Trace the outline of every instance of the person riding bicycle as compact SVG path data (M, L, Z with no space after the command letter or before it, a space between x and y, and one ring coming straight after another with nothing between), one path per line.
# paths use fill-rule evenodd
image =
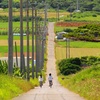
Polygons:
M41 88L43 84L43 78L41 74L38 78L40 86Z
M53 78L50 72L48 78L49 84L50 88L53 84Z

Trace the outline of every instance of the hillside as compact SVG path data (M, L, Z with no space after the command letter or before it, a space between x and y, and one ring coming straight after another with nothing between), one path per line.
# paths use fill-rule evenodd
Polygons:
M59 79L60 83L64 86L77 93L84 97L88 100L100 100L100 91L99 93L100 89L100 65L95 65L90 68L85 69L76 74L67 76L60 76Z

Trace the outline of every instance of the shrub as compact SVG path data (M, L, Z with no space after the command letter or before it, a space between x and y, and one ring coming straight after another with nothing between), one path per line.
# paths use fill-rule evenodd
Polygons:
M81 62L82 66L87 66L88 58L88 56L83 56L85 57L81 57Z
M73 74L79 71L80 69L81 71L81 67L78 65L73 64L69 63L66 63L66 66L60 67L59 68L62 74L65 75Z
M8 65L6 61L1 61L0 59L0 73L2 73L7 74L8 72Z
M7 61L0 60L0 75L1 73L4 74L8 74L8 65ZM13 76L21 76L20 69L19 67L15 66L13 68Z
M87 64L89 65L93 65L96 61L97 63L98 58L93 56L89 56L91 57L88 57L88 61Z
M66 59L61 60L58 64L60 72L64 75L74 74L75 73L79 71L84 67L91 66L92 65L96 65L100 63L100 58L92 56L87 57L89 56L87 56L83 56L85 57L77 58L78 57L74 58Z
M80 58L76 57L77 58L72 58L68 59L69 63L81 66L81 62Z
M97 17L97 15L95 14L91 15L94 17Z
M73 30L69 28L64 29L65 32L73 32Z
M62 61L58 63L59 69L62 74L67 75L75 73L79 71L80 69L81 71L81 60L80 59L76 57L76 58L65 59L61 60Z

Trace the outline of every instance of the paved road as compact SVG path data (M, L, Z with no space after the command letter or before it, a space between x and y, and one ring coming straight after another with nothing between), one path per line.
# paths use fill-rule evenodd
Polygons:
M55 64L56 59L55 61L54 46L54 27L53 23L49 23L48 28L49 35L48 38L48 48L47 46L48 50L48 55L47 70L47 75L51 72L53 76L53 87L51 88L49 88L47 79L46 82L43 86L42 88L38 87L37 87L34 89L33 89L26 93L21 95L20 96L13 99L14 100L86 100L84 99L77 94L73 93L68 90L64 88L58 83L57 78Z

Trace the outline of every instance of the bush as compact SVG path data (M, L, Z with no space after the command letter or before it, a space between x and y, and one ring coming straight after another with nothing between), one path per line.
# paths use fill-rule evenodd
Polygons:
M93 56L89 56L91 57L88 57L88 62L87 63L88 65L92 65L99 60L98 59L98 58Z
M73 32L73 30L69 28L64 29L65 32Z
M7 74L8 72L8 65L6 61L1 61L0 59L0 73L2 73Z
M59 66L61 67L67 64L68 63L75 64L81 66L81 62L80 58L76 57L76 58L64 59L59 62L58 65Z
M72 58L68 59L69 63L81 66L81 62L80 58L76 57L77 58Z
M7 61L0 60L0 74L8 74L8 65ZM19 67L14 66L13 69L13 76L21 76L20 69Z
M96 17L98 16L94 14L91 16Z
M88 58L88 56L83 56L85 57L81 57L81 62L82 66L87 66Z
M81 70L81 67L78 65L73 64L69 63L66 63L66 66L60 67L59 68L62 74L65 75L74 74L80 70Z
M100 58L92 56L87 57L89 56L87 56L83 56L85 57L77 58L78 57L74 58L66 59L61 60L58 64L60 72L64 75L74 74L75 73L79 71L84 67L91 66L92 65L96 65L100 63Z
M80 69L81 71L81 60L78 58L69 58L71 59L66 59L60 60L62 61L58 63L59 69L62 74L66 75L73 74L79 71Z
M0 21L7 22L8 21L8 17L6 16L0 16Z

